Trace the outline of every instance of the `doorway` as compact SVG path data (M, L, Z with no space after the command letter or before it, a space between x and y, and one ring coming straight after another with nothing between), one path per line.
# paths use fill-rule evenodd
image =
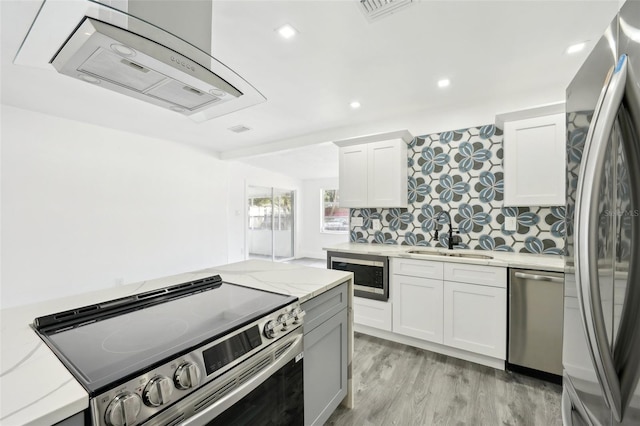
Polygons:
M248 186L247 191L248 219L248 259L262 259L276 261L290 260L294 258L294 231L295 191L270 187Z

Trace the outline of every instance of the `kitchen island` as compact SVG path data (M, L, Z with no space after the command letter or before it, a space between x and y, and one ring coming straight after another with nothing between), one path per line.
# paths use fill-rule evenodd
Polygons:
M144 292L218 274L227 282L257 289L295 296L302 305L347 281L347 360L348 366L347 395L341 402L348 407L353 407L351 363L353 349L352 304L352 274L295 265L252 260L112 288L0 311L2 323L0 334L1 344L0 403L0 422L4 425L50 425L64 420L86 409L89 404L89 396L85 390L29 326L36 317Z

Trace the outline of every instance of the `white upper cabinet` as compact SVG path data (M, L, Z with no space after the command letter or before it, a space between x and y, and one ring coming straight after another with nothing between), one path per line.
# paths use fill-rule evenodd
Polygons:
M565 113L555 114L504 122L504 206L556 206L565 204L565 176L566 136Z
M366 145L357 145L353 146L343 147L339 149L339 181L340 207L350 207L363 206L367 205L368 195L368 172L367 168L368 160L368 150Z
M395 132L349 139L335 142L340 148L339 152L339 175L340 207L369 207L373 208L394 207L407 207L407 143L412 140L412 136L406 131Z

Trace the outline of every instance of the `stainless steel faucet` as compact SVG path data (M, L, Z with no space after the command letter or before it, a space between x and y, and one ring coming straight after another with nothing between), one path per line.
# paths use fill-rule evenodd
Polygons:
M453 236L453 232L452 221L450 214L446 211L441 211L434 218L436 222L435 229L434 238L437 242L438 238L438 220L442 215L446 215L448 218L449 227L448 236L448 249L453 250L454 242L456 245L461 243L461 239L459 235Z

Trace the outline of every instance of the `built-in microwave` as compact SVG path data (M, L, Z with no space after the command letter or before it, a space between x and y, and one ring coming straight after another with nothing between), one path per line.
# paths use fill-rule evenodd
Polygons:
M388 285L389 279L388 268L388 257L382 256L336 252L327 252L327 268L354 273L354 295L360 297L373 299L387 301L389 297L389 290Z

